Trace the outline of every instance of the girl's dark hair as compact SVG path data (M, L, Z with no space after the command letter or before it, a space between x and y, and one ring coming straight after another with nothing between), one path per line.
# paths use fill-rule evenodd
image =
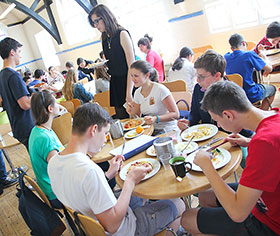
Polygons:
M145 37L146 38L143 38L139 39L138 43L138 47L141 45L147 46L147 49L151 49L151 45L149 39Z
M183 64L184 60L183 62L182 58L186 58L190 55L193 55L194 54L192 50L193 49L191 49L187 47L183 47L180 51L179 57L176 59L172 67L172 71L179 70L182 68Z
M55 99L51 93L49 91L45 90L44 91L38 92L33 94L31 98L31 107L32 113L35 123L35 125L40 125L45 123L48 121L49 117L48 107L51 105L52 106L56 103Z
M158 78L159 78L157 70L153 67L146 61L142 60L138 60L134 62L133 62L130 67L132 69L136 69L140 71L144 74L150 73L150 77L149 75L150 80L154 82L158 82L159 81Z
M143 36L146 38L150 41L151 44L153 40L153 37L149 36L147 33Z
M111 36L110 37L114 36L116 32L120 29L123 29L123 27L119 25L116 18L113 13L112 13L108 7L102 4L98 4L91 10L88 16L88 20L91 26L94 27L94 26L93 22L91 18L94 13L97 17L101 17L104 23L106 32L102 32L102 40L104 40L108 37L107 35Z

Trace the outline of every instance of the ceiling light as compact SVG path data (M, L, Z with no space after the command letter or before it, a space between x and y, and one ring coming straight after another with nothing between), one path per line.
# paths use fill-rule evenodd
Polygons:
M15 8L16 4L14 3L13 3L10 5L9 6L0 16L0 20L1 20L7 16L11 10Z

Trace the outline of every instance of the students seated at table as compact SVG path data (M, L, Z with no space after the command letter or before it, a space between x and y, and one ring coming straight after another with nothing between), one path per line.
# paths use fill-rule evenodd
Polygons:
M138 60L133 63L130 67L131 78L134 83L134 85L137 89L134 94L134 101L132 104L128 104L127 111L132 117L139 116L137 117L144 116L145 124L154 124L154 131L153 135L156 135L164 131L169 131L177 128L175 120L179 118L179 112L175 101L168 88L160 83L157 83L158 79L158 75L156 70L147 62L142 60Z
M31 87L36 85L37 84L42 83L42 79L45 75L44 71L40 69L36 69L34 73L34 80L29 83L28 85L31 86Z
M60 153L51 158L48 167L48 172L51 182L52 189L60 201L66 206L85 215L98 220L99 222L110 235L135 235L148 236L153 235L159 232L169 225L176 231L178 226L178 219L185 206L181 199L164 200L156 201L150 204L143 205L143 199L131 196L134 188L151 169L150 166L135 167L128 173L124 182L123 188L118 198L115 197L107 181L117 174L122 164L123 156L117 155L110 162L110 169L105 173L87 156L87 152L98 153L103 146L110 128L111 118L107 112L97 104L89 103L79 106L74 115L73 120L72 137L66 148Z
M268 111L261 110L253 106L248 99L243 89L234 83L227 81L222 81L213 84L208 88L202 101L202 109L209 112L214 120L224 129L234 133L226 139L234 145L248 146L248 156L246 162L246 167L243 171L239 184L234 184L229 187L222 179L214 168L211 161L211 154L204 151L200 151L195 155L194 163L200 167L211 184L212 189L200 193L199 197L201 208L189 209L185 211L182 217L181 223L184 228L193 235L211 234L212 235L246 235L265 236L280 235L280 184L279 171L280 161L279 157L280 147L280 115L279 108ZM242 129L249 129L256 132L253 138L249 139L237 134Z
M191 109L190 115L188 120L186 119L180 119L177 124L180 129L184 130L191 126L199 124L199 122L204 123L214 123L210 115L207 111L203 111L201 108L201 101L203 97L205 92L210 85L218 81L223 80L223 77L226 65L226 62L223 56L213 50L208 50L195 61L194 66L197 72L197 82L198 82L195 86L192 96ZM254 132L248 130L244 130L240 133L249 138Z
M78 78L78 80L85 79L83 78L88 78L89 82L91 80L90 76L86 74L80 70L77 70ZM71 69L75 70L74 65L75 64L71 61L67 61L65 65L65 66L67 70L67 71Z
M94 62L90 60L86 60L82 58L77 58L77 60L78 70L81 71L86 74L90 77L89 81L92 80L93 80L94 68L91 68L91 64L95 63Z
M279 22L276 21L269 24L266 31L266 34L260 41L256 46L254 50L257 54L262 55L263 55L266 53L263 51L277 48L278 50L280 47L280 22ZM277 66L273 68L273 71L280 71L280 66Z
M71 100L76 98L80 100L82 104L91 101L93 98L93 94L87 91L82 84L78 82L77 77L77 75L74 69L69 69L66 75L66 80L64 85L62 89L63 94L66 100Z
M224 55L226 62L226 74L240 74L243 78L243 88L249 100L253 103L258 101L263 100L261 107L261 109L268 110L272 102L273 102L276 91L275 85L265 84L256 84L253 80L253 72L255 68L258 71L263 70L269 74L272 70L272 66L265 61L260 57L253 51L247 51L247 46L245 41L243 37L239 34L233 34L229 39L229 43L233 52L229 54L229 52Z
M280 23L276 21L273 21L275 22L270 23L267 28L266 30L266 34L260 41L256 46L255 49L254 49L256 53L259 53L263 50L267 50L276 48L280 48Z
M159 77L159 82L163 82L164 78L164 72L163 61L159 54L151 49L151 47L150 42L148 38L141 38L138 42L138 46L140 49L142 53L143 51L146 55L146 61L147 61L158 71Z
M111 77L108 73L108 68L107 66L103 66L101 67L97 67L95 70L96 79L95 80L96 93L100 93L109 90L110 86L110 82ZM101 59L97 59L95 62L97 63L102 61Z
M63 84L65 80L62 74L58 71L57 70L54 66L50 66L48 69L49 75L47 79L48 84L50 85L54 85L56 87L60 85L61 83Z
M50 181L47 171L48 162L54 155L63 150L63 146L53 130L51 129L53 120L62 110L66 109L60 105L56 103L54 96L48 91L34 93L31 99L31 106L33 117L35 121L35 125L31 132L29 139L29 150L30 158L32 166L34 172L39 186L49 200L52 206L56 208L62 208L61 203L57 199L51 188Z
M188 91L192 93L195 85L196 83L196 71L194 67L193 61L193 57L194 53L191 49L187 47L183 47L180 51L179 57L176 59L169 71L168 74L167 82L169 82L177 80L184 80L186 83Z

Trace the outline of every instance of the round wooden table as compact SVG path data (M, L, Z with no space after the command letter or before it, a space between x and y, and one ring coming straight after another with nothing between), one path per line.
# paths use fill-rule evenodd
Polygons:
M175 175L170 167L166 172L161 165L159 172L151 178L141 182L135 186L133 193L134 196L140 197L146 199L168 199L188 196L205 190L209 188L210 184L203 172L191 171L183 178L182 182L178 182L175 178ZM240 147L232 147L228 142L221 147L227 150L231 153L231 159L229 163L225 166L218 170L219 175L224 179L230 176L238 167L242 159L242 153ZM147 152L142 152L135 156L124 162L124 165L134 160L147 157L151 158L145 153ZM116 176L116 181L121 188L123 185L124 181L120 179L119 175ZM219 131L214 137L225 137L229 134ZM199 146L209 142L211 139L202 142L198 142ZM214 145L219 144L222 140L214 144L213 144ZM186 161L188 160L186 157Z
M113 143L112 143L109 141L105 144L100 152L91 157L91 161L92 160L96 163L107 161L113 158L113 154L112 156L109 152L115 148L123 144L123 137L122 137L118 139L112 139ZM154 129L153 125L148 126L146 129L144 124L144 134L146 135L150 135L153 133ZM129 120L130 119L125 119L120 121L125 122Z

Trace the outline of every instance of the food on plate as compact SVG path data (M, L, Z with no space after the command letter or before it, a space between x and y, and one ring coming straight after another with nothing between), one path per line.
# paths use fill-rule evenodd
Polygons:
M136 132L139 134L143 132L144 129L141 125L136 128Z
M175 147L176 151L181 152L185 147L188 143L189 142L181 142L183 143L178 143ZM189 150L193 148L193 143L191 142L186 149L187 150Z
M108 142L110 140L110 136L109 132L106 136L106 141Z
M150 150L150 151L152 155L156 155L156 151L153 145Z
M212 129L211 127L199 126L201 127L197 127L197 129L186 133L185 138L186 139L190 139L193 135L194 137L194 139L199 139L205 136L207 136L211 134Z
M127 138L132 138L138 135L139 134L135 131L137 130L133 130L128 132L127 132L125 136Z
M127 121L124 126L125 129L129 129L134 128L141 125L143 122L141 119L132 119L134 120Z
M218 148L215 149L211 152L212 156L211 162L212 160L213 165L218 165L222 160L223 162L223 156L221 152Z
M147 174L151 172L153 170L153 166L152 163L151 163L148 161L137 161L132 164L131 165L127 170L126 175L135 167L140 167L148 164L149 165L151 166L152 170L147 173Z

